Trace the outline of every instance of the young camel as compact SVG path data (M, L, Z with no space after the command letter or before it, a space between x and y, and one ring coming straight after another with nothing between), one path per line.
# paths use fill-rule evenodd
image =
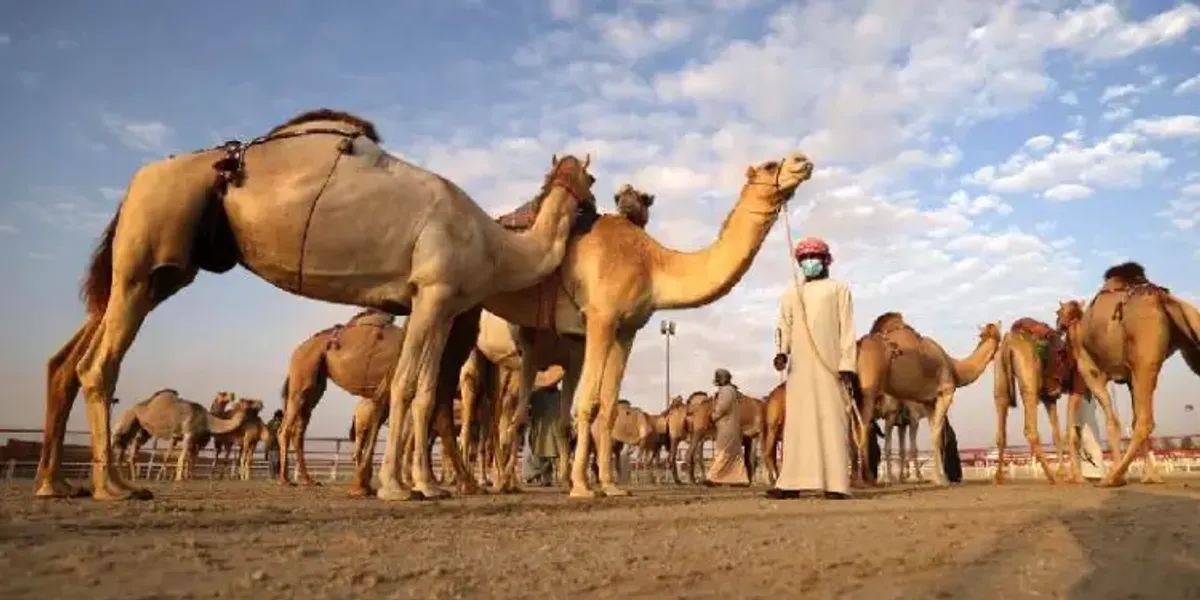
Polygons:
M702 250L684 253L664 247L627 219L607 215L600 218L589 232L572 240L559 272L540 286L489 298L484 308L521 328L517 336L522 356L521 405L528 405L532 382L540 362L532 343L537 330L550 330L563 335L585 335L584 362L578 380L574 414L576 443L571 473L571 498L594 498L598 493L587 483L587 461L592 443L591 422L598 418L602 424L598 431L599 492L612 497L628 495L611 480L612 439L610 435L618 394L636 333L649 321L656 310L702 307L726 295L747 271L780 212L802 182L810 178L814 166L802 153L793 153L780 161L771 161L747 168L745 184L730 216L726 219L715 243Z
M202 444L212 436L236 431L242 424L248 412L262 410L261 402L243 399L236 402L229 418L224 419L214 415L200 404L182 399L175 390L163 389L128 409L121 417L114 429L112 446L118 449L116 461L122 461L129 446L140 438L177 439L182 440L182 448L177 462L175 480L179 481L190 477L193 461ZM132 471L137 453L133 452L130 459Z
M1106 414L1110 449L1113 463L1097 485L1104 487L1125 485L1124 475L1135 457L1149 450L1149 440L1155 425L1153 406L1155 388L1163 363L1178 350L1190 370L1200 376L1200 310L1147 279L1144 267L1137 263L1127 262L1110 268L1105 272L1103 286L1085 309L1077 302L1060 304L1056 323L1067 334L1067 343L1076 360L1078 374ZM1127 384L1133 402L1133 423L1130 444L1122 456L1119 417L1113 409L1107 386L1109 381ZM1068 446L1073 475L1080 473L1079 457L1075 447L1075 428L1071 426ZM1078 402L1074 397L1068 405L1068 422L1073 425ZM1147 467L1142 480L1149 482L1156 480L1156 470Z
M555 157L538 198L537 222L526 233L516 234L497 225L464 191L443 177L386 153L374 124L348 113L324 109L303 113L256 139L150 162L139 168L127 187L126 195L96 248L83 287L87 320L49 361L45 433L35 492L38 497L63 497L76 493L61 475L60 457L71 404L80 387L85 391L92 432L94 498L109 500L152 497L148 491L127 484L111 460L109 405L123 359L149 312L192 282L200 269L221 273L239 264L269 283L294 294L328 302L377 308L395 314L410 314L409 329L393 378L391 421L380 499L414 499L414 492L398 482L399 425L412 414L419 447L425 441L442 354L454 317L496 294L535 287L560 266L577 216L584 211L583 225L596 213L587 160ZM412 467L415 491L425 497L441 497L447 493L433 485L426 456Z

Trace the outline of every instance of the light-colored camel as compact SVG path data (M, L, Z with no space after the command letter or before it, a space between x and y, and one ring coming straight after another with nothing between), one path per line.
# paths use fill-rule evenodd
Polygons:
M149 398L134 405L123 414L114 429L112 445L120 450L116 460L122 461L129 446L142 435L165 440L181 439L182 448L176 467L176 482L190 477L193 461L201 445L211 437L235 431L241 426L248 411L261 411L261 402L243 399L234 403L230 418L225 419L215 416L201 405L181 398L175 390L165 389L157 392Z
M481 316L478 349L464 367L459 381L465 415L459 437L460 452L466 454L469 450L467 429L474 421L479 389L500 389L493 381L513 373L520 374L522 366L520 350L516 339L517 331L506 321L485 310ZM582 367L584 354L584 342L579 335L560 335L551 329L527 331L527 343L532 349L534 368L542 373L555 366L564 370L563 390L560 397L559 415L568 418ZM510 414L517 416L500 429L494 452L514 458L512 468L502 470L509 478L496 482L497 488L507 491L516 491L515 447L521 445L516 431L526 423L525 418L528 412L528 398L518 395L518 405ZM643 229L648 223L655 195L643 192L625 183L613 197L617 215ZM523 211L519 210L500 219L508 228L519 230L531 223L528 217L520 218ZM568 483L568 452L559 452L558 469L561 484ZM547 303L546 312L552 314L556 291L551 287L538 300ZM566 444L569 423L563 422L560 442Z
M629 220L615 216L601 216L587 233L572 239L560 270L537 286L488 298L483 308L522 328L516 337L523 357L521 404L527 404L538 361L532 342L535 329L585 336L585 352L574 401L576 446L571 472L571 497L595 497L586 477L586 463L592 443L591 422L598 417L603 425L597 438L601 492L607 495L627 495L611 479L612 440L610 434L618 392L637 331L641 329L657 310L700 307L713 302L727 294L744 275L782 209L801 183L811 176L814 165L803 155L795 152L784 159L749 167L739 200L724 223L715 243L701 251L681 252L665 248Z
M351 114L325 109L303 113L256 139L154 161L140 167L128 185L126 195L95 250L83 288L88 317L74 335L49 359L46 424L36 488L38 497L60 497L76 493L61 475L61 451L71 405L81 386L87 398L93 450L93 498L102 499L148 498L152 495L127 483L111 460L109 412L120 366L144 320L155 307L191 283L200 269L221 273L239 264L273 285L297 295L335 303L372 307L396 314L410 314L408 336L397 360L381 499L410 499L414 491L399 484L396 458L400 449L399 426L411 413L419 425L428 424L443 350L454 318L494 294L534 288L560 266L577 216L596 214L587 159L554 158L538 199L534 225L520 235L500 227L460 188L443 177L386 153L374 125ZM446 494L432 485L428 456L413 466L416 491L427 498ZM426 427L413 431L420 447L427 436Z
M1097 485L1106 487L1123 485L1125 474L1135 457L1149 450L1149 440L1155 426L1153 406L1154 395L1162 365L1174 353L1179 352L1190 369L1200 376L1200 310L1147 279L1144 267L1137 263L1129 262L1112 267L1105 272L1103 286L1085 309L1077 303L1060 305L1057 318L1059 328L1066 332L1068 345L1076 361L1077 370L1093 397L1098 400L1107 417L1108 437L1113 463ZM1121 426L1107 390L1108 381L1127 384L1132 399L1133 418L1130 446L1121 454ZM1074 444L1075 428L1070 427L1072 439L1068 443L1073 473L1080 473L1079 458ZM1073 424L1079 400L1073 397L1068 406L1068 422ZM1146 468L1144 481L1154 481L1155 469Z
M639 450L639 463L645 465L646 470L652 473L663 467L667 468L675 484L680 484L677 465L679 444L686 439L687 415L686 405L681 397L675 396L664 411L650 417L655 432L641 443ZM668 464L661 464L665 460Z
M394 369L404 341L408 325L396 326L394 316L368 308L344 323L319 332L300 344L293 352L281 394L284 400L285 415L278 433L280 448L280 483L288 483L287 450L290 444L295 448L299 478L305 485L314 485L304 461L304 438L313 410L321 398L330 379L348 393L376 403L387 403L391 389L388 378ZM446 400L452 400L457 382L448 381L464 363L473 346L478 322L455 319L441 359L443 368L439 373L435 413L447 411ZM354 497L371 496L372 460L357 465L349 494ZM457 479L459 493L473 493L478 490L455 449L446 450L445 458L462 476ZM376 435L383 421L363 421L366 435ZM385 419L389 417L389 410L371 411L369 416ZM478 315L479 309L471 309L470 316ZM435 418L438 423L445 424L445 418ZM372 436L368 443L374 448L375 440Z
M689 447L686 463L686 470L690 483L696 484L695 468L698 458L702 458L701 450L704 443L715 438L716 432L716 424L712 417L715 410L715 399L707 393L697 391L692 393L686 403L687 429ZM748 476L753 480L754 471L753 450L755 440L759 440L761 444L767 430L767 404L764 400L746 395L738 390L738 408L743 438L744 458ZM707 480L701 460L701 481Z
M931 432L936 478L939 485L949 485L942 460L944 422L956 389L971 384L979 378L991 362L1001 339L999 323L990 323L980 328L978 344L970 355L962 359L951 358L936 341L921 335L904 321L901 313L887 312L877 318L868 333L858 340L857 371L862 390L861 420L858 440L868 440L871 425L877 417L876 406L882 406L885 394L904 401L925 404L932 409ZM859 448L855 478L860 481L875 483L875 474L869 467L866 444Z
M1081 378L1073 376L1076 371L1071 354L1060 332L1046 323L1028 317L1015 320L1003 339L994 359L994 395L997 418L996 444L998 455L994 483L1002 484L1006 477L1007 416L1010 409L1016 407L1019 392L1024 420L1024 433L1033 457L1042 469L1046 479L1052 483L1064 476L1066 459L1058 408L1058 398L1065 393L1073 397L1082 394L1085 388ZM1052 472L1042 447L1038 430L1037 409L1039 403L1043 406L1050 424L1057 458L1057 468Z
M612 435L614 441L613 452L614 459L618 457L625 446L640 448L646 444L655 434L655 429L653 418L640 408L633 406L628 400L620 399L617 406L617 415L613 422ZM593 435L597 435L602 424L598 421L594 421L591 425ZM599 460L595 460L594 468L599 472ZM593 450L593 459L598 459ZM610 474L615 478L616 472ZM618 459L614 464L620 464ZM645 470L644 464L641 470Z
M213 474L218 473L219 457L222 451L227 459L231 457L232 449L236 446L238 450L237 456L238 475L241 480L250 480L253 455L260 441L266 445L264 459L276 442L276 438L262 419L258 407L262 406L261 400L247 400L251 407L246 410L242 424L232 432L212 436L214 448ZM231 411L227 406L235 397L227 392L223 399L219 396L210 408L210 412L222 418L229 418Z

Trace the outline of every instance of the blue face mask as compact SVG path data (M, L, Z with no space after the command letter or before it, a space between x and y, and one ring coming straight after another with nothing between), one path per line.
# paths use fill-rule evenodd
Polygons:
M820 259L814 258L806 258L800 261L800 267L804 275L809 278L818 276L824 271L824 264Z

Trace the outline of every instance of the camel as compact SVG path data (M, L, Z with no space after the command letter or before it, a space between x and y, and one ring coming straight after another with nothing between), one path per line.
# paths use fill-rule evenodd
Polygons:
M715 407L715 401L713 397L703 392L698 391L691 394L686 403L687 427L689 447L686 464L686 470L690 483L696 484L695 466L703 444L707 441L714 439L716 432L716 424L712 417ZM758 438L764 438L767 430L767 406L766 401L746 395L739 390L738 395L739 419L742 427L744 456L748 477L753 480L754 471L753 450L753 441ZM702 476L702 481L708 479Z
M469 449L467 428L473 425L479 389L500 389L490 380L495 377L505 378L509 372L520 374L522 365L520 352L513 328L508 322L485 310L481 317L477 349L459 377L465 417L462 421L459 442L461 453L466 454ZM560 335L550 330L539 330L530 336L528 343L534 348L534 368L542 372L556 366L566 371L559 414L569 414L583 362L584 344L580 336ZM515 447L521 445L516 430L524 424L528 409L528 397L523 403L518 393L515 418L499 431L495 451L514 460L512 466L503 471L505 478L497 482L498 489L516 492ZM655 195L642 192L626 182L613 197L617 215L643 230L648 223ZM521 219L518 212L500 219L505 226L517 230L529 225L528 218ZM562 484L568 483L568 452L560 452L557 470ZM561 442L565 445L567 438L564 424ZM544 296L540 301L553 301L554 297Z
M128 446L141 436L169 439L181 438L183 447L177 463L175 480L180 481L190 477L193 460L201 445L212 436L225 434L237 430L242 424L248 412L262 410L261 402L243 399L236 402L229 418L221 418L214 415L200 404L182 399L174 389L163 389L133 406L124 413L114 429L112 445L120 450L116 460L121 461Z
M860 440L869 441L870 428L876 417L875 406L883 406L885 394L907 402L922 404L932 408L931 433L937 484L944 486L949 485L942 458L943 448L943 426L956 389L975 382L991 362L1001 339L999 323L990 323L980 328L979 341L970 355L962 359L951 358L936 341L921 335L904 321L901 313L887 312L877 318L868 333L858 340L857 371L863 393L859 428ZM876 482L874 473L868 468L867 443L858 448L856 479L871 484Z
M614 421L612 432L614 442L613 451L613 457L618 458L624 446L628 446L640 448L655 434L655 428L652 417L639 408L635 407L626 399L619 399L617 407L617 415ZM599 480L600 467L598 457L594 454L597 449L593 448L594 467ZM597 435L602 424L598 421L594 421L591 425L593 435ZM640 465L644 471L645 465Z
M1013 322L994 357L994 394L997 417L996 443L998 455L997 468L993 479L996 484L1004 483L1006 476L1006 426L1009 409L1017 406L1017 394L1019 390L1024 418L1024 433L1034 458L1042 469L1047 480L1052 483L1063 477L1066 462L1058 408L1058 398L1065 393L1073 397L1083 392L1084 386L1079 377L1072 376L1076 370L1070 353L1061 333L1048 324L1029 317L1024 317ZM1043 405L1050 423L1057 459L1057 467L1053 473L1042 449L1038 427L1036 410L1039 402Z
M1084 309L1079 303L1060 305L1057 315L1057 326L1066 333L1067 344L1076 361L1076 370L1094 398L1098 400L1107 417L1108 437L1113 463L1097 485L1107 487L1125 485L1124 476L1136 455L1149 450L1149 440L1155 426L1153 401L1161 366L1178 351L1191 371L1200 376L1200 311L1168 290L1153 283L1147 278L1144 267L1136 262L1127 262L1109 268L1104 274L1102 287ZM1133 407L1133 420L1130 444L1122 456L1120 448L1121 426L1107 390L1109 380L1125 384L1130 391ZM1074 444L1075 428L1071 426L1069 448L1073 473L1079 474L1079 458ZM1073 424L1079 400L1073 397L1068 405L1068 422ZM1149 482L1155 480L1155 469L1146 468L1143 480Z
M592 443L590 423L598 417L603 425L596 440L600 474L599 493L610 496L629 495L611 480L612 439L610 433L615 414L617 395L637 331L641 329L657 310L691 308L707 305L726 295L744 275L786 202L792 197L800 184L811 177L813 165L802 153L794 153L783 159L749 167L739 200L721 228L717 241L703 251L681 252L665 248L628 219L609 215L600 216L589 231L571 240L559 271L536 286L487 298L484 308L518 327L517 339L523 362L520 393L522 405L527 405L537 365L542 364L533 341L537 330L549 330L561 335L585 335L584 357L575 391L575 423L576 445L571 472L571 498L595 498L598 494L587 483L586 464ZM566 388L572 380L569 367L563 397L571 397Z
M654 432L639 444L639 463L646 465L647 471L659 469L664 451L668 469L675 484L680 485L677 462L679 443L685 439L687 423L687 408L681 397L677 396L671 399L665 411L650 417Z
M306 485L314 485L304 461L303 440L314 408L322 396L330 379L351 394L377 404L390 404L386 397L391 393L390 380L409 325L395 326L395 316L373 309L364 309L346 322L316 333L296 348L289 363L288 376L281 389L285 407L285 415L277 435L280 446L280 471L278 475L280 484L288 484L287 449L290 443L294 443L299 479ZM446 368L439 372L434 424L443 428L447 422L441 414L450 408L445 401L452 400L456 385L452 378L471 350L476 333L478 308L468 311L473 320L455 320L441 360ZM479 491L455 449L446 447L447 436L438 435L443 439L444 455L459 474L458 491L466 495ZM374 493L371 487L373 460L357 464L349 493L350 497L366 497ZM383 420L390 417L389 407L366 414L379 420L368 420L361 422L373 457L375 438Z
M885 394L878 414L884 421L883 427L885 442L882 455L886 458L886 477L889 482L896 481L893 468L892 435L895 430L899 441L899 482L906 482L912 472L919 482L924 482L924 476L918 465L918 455L917 436L921 420L929 420L932 416L932 408L925 404L900 400Z
M228 459L234 446L238 448L237 461L239 479L247 481L251 479L251 469L254 452L260 442L265 444L264 460L276 442L276 438L262 419L257 408L247 410L241 426L232 432L212 436L214 448L213 474L218 473L217 467L222 450ZM226 405L235 398L232 394L224 393L224 399L219 395L209 412L222 418L229 418L230 411ZM259 400L246 400L254 406L261 407L263 403Z
M260 278L294 295L335 303L369 307L408 317L408 331L391 380L391 423L379 497L390 501L446 495L434 485L427 455L413 465L413 490L398 482L399 425L412 413L418 446L424 444L444 347L454 320L492 295L534 288L561 265L569 237L590 224L596 213L588 158L555 157L533 207L533 226L519 234L497 225L463 190L442 176L386 153L374 124L345 112L322 109L302 113L258 138L143 164L132 177L122 202L95 249L82 289L87 311L86 321L48 361L46 423L35 496L66 497L76 492L61 474L61 453L69 411L80 388L85 391L92 433L94 498L102 500L150 498L150 492L127 483L111 461L110 404L122 361L151 310L191 283L201 269L221 274L240 264Z

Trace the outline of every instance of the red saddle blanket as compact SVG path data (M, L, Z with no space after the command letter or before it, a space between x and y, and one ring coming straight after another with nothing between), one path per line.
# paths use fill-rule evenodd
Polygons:
M1012 332L1026 335L1034 339L1039 361L1042 366L1040 395L1045 399L1056 399L1069 388L1075 372L1075 364L1061 333L1049 325L1036 319L1025 317L1014 322L1011 327Z

